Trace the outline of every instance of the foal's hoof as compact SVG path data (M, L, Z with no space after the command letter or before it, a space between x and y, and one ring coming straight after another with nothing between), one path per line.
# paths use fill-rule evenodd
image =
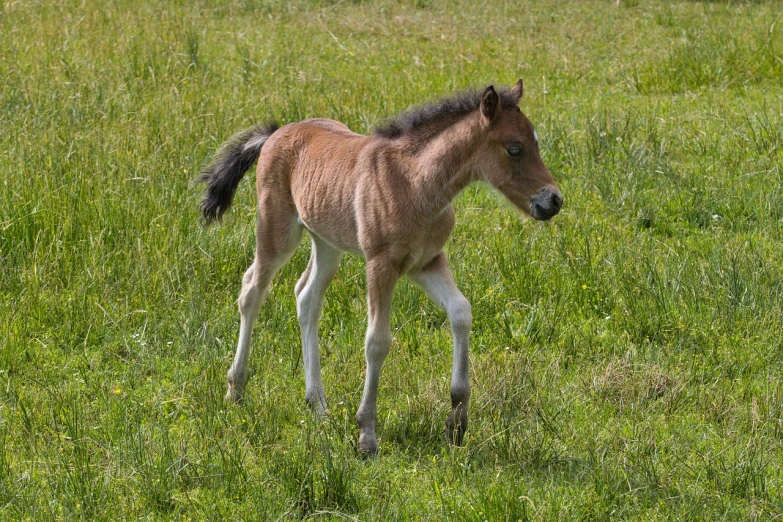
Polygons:
M463 418L456 422L454 412L448 418L446 422L446 434L449 445L461 446L463 445L463 441L467 426L467 414Z
M224 401L229 404L241 404L243 396L243 393L241 392L235 387L229 384L227 393L224 398Z
M247 372L238 372L231 368L227 373L227 379L228 389L224 399L226 403L240 404L242 401L244 394L245 387L247 383Z
M361 457L365 459L377 457L378 451L378 446L375 437L367 437L360 433L359 442L359 452Z
M323 406L319 403L315 405L311 405L310 407L313 414L318 420L324 420L328 418L329 414L328 409Z
M317 397L307 396L306 394L305 400L314 415L319 419L325 419L328 415L328 409L326 404Z

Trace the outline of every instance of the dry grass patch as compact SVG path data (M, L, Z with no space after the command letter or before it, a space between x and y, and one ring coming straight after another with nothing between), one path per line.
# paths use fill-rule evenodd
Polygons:
M656 364L644 363L636 363L630 360L631 356L629 351L624 357L611 359L605 367L594 370L590 386L591 393L599 400L608 401L622 406L631 403L656 400L661 398L671 391L680 387L679 383L666 372Z

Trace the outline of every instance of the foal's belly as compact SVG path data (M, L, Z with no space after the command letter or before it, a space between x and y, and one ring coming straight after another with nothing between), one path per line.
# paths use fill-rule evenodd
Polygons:
M356 227L352 220L345 218L351 215L340 212L329 212L317 214L309 214L307 211L300 213L299 220L308 231L338 249L358 255L363 255L357 239Z

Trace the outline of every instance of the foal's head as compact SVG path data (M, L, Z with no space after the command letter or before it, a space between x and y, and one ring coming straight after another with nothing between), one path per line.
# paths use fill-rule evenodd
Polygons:
M523 94L522 80L519 80L513 88L503 94L502 100L493 87L488 87L481 96L480 107L481 119L486 128L486 138L476 157L476 164L480 175L497 189L516 206L534 218L540 220L548 220L560 211L562 203L562 196L551 175L540 157L537 135L531 122L521 111L517 105Z

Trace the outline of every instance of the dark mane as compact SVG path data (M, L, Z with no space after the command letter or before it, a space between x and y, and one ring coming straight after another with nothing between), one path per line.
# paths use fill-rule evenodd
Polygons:
M414 107L397 116L384 121L373 129L374 134L388 138L396 138L409 133L424 125L448 116L461 116L473 111L479 107L483 90L470 90L461 92L432 104L427 104ZM497 91L503 107L512 107L516 105L516 101L508 88Z

